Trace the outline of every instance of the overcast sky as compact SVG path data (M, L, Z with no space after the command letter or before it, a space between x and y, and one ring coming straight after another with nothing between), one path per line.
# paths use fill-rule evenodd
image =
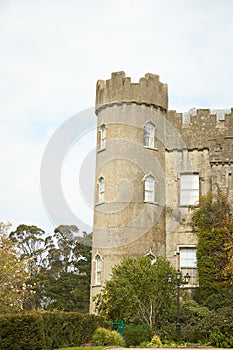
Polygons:
M41 161L55 130L64 130L67 122L74 115L80 115L80 124L86 114L82 111L93 108L95 99L95 86L97 79L110 79L111 72L123 70L135 82L147 72L158 74L162 82L168 84L169 92L169 108L183 113L193 107L228 108L233 107L233 1L227 0L77 0L0 0L0 117L1 122L0 147L1 153L0 186L0 221L11 222L14 228L21 223L38 226L50 233L57 224L67 223L60 213L61 220L51 218L47 205L42 199L40 184ZM79 224L80 230L91 229L92 219L91 196L83 199L86 185L91 190L95 164L86 156L95 147L95 136L94 125L89 125L84 136L80 137L70 148L63 163L61 179L62 188L67 202L78 221L69 224ZM88 158L88 174L83 190L78 186L79 170ZM54 203L58 200L55 194Z

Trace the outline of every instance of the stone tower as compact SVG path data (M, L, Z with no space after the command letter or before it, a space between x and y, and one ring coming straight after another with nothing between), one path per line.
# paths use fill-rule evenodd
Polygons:
M225 110L193 109L183 114L168 110L168 98L167 85L160 82L158 75L147 74L136 83L132 83L130 78L123 72L112 73L111 79L97 82L96 97L97 133L96 179L92 259L91 294L91 312L94 312L93 296L100 292L105 281L110 278L113 265L117 264L126 256L148 255L151 259L162 256L170 260L174 267L181 269L184 273L188 272L191 276L190 284L197 285L196 252L197 239L192 232L190 225L190 215L189 206L198 204L199 196L216 191L216 184L223 188L228 188L232 198L233 150L233 111Z
M124 72L113 73L110 80L97 82L96 101L96 113L98 120L97 132L96 185L93 238L93 257L91 291L91 297L99 293L104 281L110 277L112 266L120 262L125 255L135 256L145 254L152 256L165 256L165 246L166 242L164 212L165 188L164 177L165 155L163 142L157 137L157 133L164 134L165 121L168 103L167 85L160 82L158 75L148 74L137 83L131 83L131 79L125 76Z

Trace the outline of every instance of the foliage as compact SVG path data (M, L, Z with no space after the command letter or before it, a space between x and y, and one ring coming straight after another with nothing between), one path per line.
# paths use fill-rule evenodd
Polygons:
M90 287L91 261L91 252L92 234L83 233L83 236L77 236L79 230L75 225L61 225L56 228L53 235L46 237L43 230L35 226L19 225L17 229L10 234L10 239L15 245L15 258L25 263L28 262L27 271L30 275L30 280L27 282L34 287L35 294L30 296L24 304L23 308L26 310L32 310L35 308L41 308L51 310L55 309L67 311L80 311L87 312L89 309Z
M191 300L184 302L181 307L181 325L182 323L181 332L181 336L184 341L189 342L199 342L201 338L200 333L200 325L202 321L203 320L208 316L210 312L208 308L204 306L199 305L198 303L192 300Z
M84 344L90 343L93 334L98 327L107 327L107 323L101 318L97 316L77 313L53 312L40 312L35 312L4 315L0 316L0 346L1 350L18 350L22 349L29 350L33 349L38 350L47 349L45 350L55 349L60 347L77 346Z
M145 256L141 256L137 258L126 258L118 265L113 268L112 276L111 280L107 281L103 291L95 297L96 309L101 315L111 320L123 320L127 323L145 324L151 328L155 328L162 324L165 318L169 318L174 310L174 286L168 284L167 277L170 272L174 274L174 270L168 261L162 258L158 257L152 265L150 258Z
M190 300L182 304L180 317L181 321L181 325L180 336L175 329L175 323L166 324L160 327L158 334L163 344L175 345L184 343L189 344L201 344L217 346L221 343L221 347L229 347L232 343L233 312L232 307L219 308L218 310L210 310L206 307L200 305L194 301Z
M59 229L55 229L56 233L53 237L50 236L45 239L46 249L48 252L46 265L41 269L40 273L37 277L37 281L38 289L37 288L38 305L43 305L44 309L52 310L54 309L68 311L79 311L88 312L89 308L90 290L91 258L91 249L92 233L88 234L84 232L82 237L72 237L77 230L75 231L73 226L65 226L61 225ZM58 246L56 246L56 239L58 239Z
M138 346L142 344L148 343L151 339L153 335L153 333L152 329L144 325L136 325L132 324L130 325L126 325L124 331L124 337L127 348L128 347Z
M229 270L226 276L226 270L229 265L229 254L233 254L229 247L229 243L232 242L233 222L232 209L226 195L225 195L219 190L215 199L212 194L201 198L199 208L195 210L192 219L193 230L197 233L198 237L197 256L197 261L199 277L200 295L200 301L210 307L216 308L219 300L226 305L233 301L229 287L227 286L229 278ZM213 299L218 297L218 301L214 303ZM210 298L213 300L209 303Z
M148 345L148 346L157 347L162 346L162 343L158 335L154 335Z
M29 281L30 281L30 276L28 272L29 261L26 258L23 262L17 258L15 244L11 242L7 236L7 230L9 226L4 224L5 223L0 223L0 234L1 232L0 241L0 281L1 285L0 294L0 312L2 313L19 311L23 309L25 304L34 292L32 286Z
M45 339L44 334L43 323L41 318L39 314L26 314L22 313L20 314L12 314L0 317L0 346L1 350L19 350L23 349L28 350L35 349L39 350L45 348Z
M29 274L34 275L42 264L43 256L43 251L44 251L43 247L44 239L43 237L45 233L44 231L36 226L32 225L30 226L22 224L18 226L16 230L10 233L9 237L11 241L15 243L18 251L18 254L22 260L26 259L30 259L30 267Z
M101 327L94 332L92 339L92 343L96 346L124 346L124 341L122 337L118 332L114 330L111 330Z
M227 336L222 333L218 327L214 327L210 335L210 337L212 345L216 346L217 347L228 348L232 348L233 346L233 336L231 336L227 335Z
M221 347L232 347L232 341L233 313L233 307L224 307L217 310L213 310L208 313L205 318L202 319L199 325L198 331L203 340L205 337L213 345L217 345L218 340L217 339L217 333L219 336L221 335ZM231 346L226 344L227 339ZM222 343L225 342L225 345Z

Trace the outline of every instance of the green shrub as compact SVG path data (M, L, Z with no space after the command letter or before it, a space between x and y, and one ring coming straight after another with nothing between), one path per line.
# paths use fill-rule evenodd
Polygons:
M104 328L100 327L95 331L93 335L92 340L93 345L98 346L124 346L124 341L122 337L117 331L113 330L114 331Z
M153 335L153 333L152 329L142 325L126 325L124 331L124 336L125 342L127 347L134 346L138 346L142 344L143 343L148 343L151 339Z
M45 348L45 342L43 321L40 314L36 313L29 313L25 314L24 313L20 314L8 314L0 316L0 350L29 350L33 349L36 350L40 350Z
M227 336L222 333L218 327L214 327L210 335L211 343L213 345L217 347L228 348L232 348L233 344L233 336Z
M154 335L148 345L148 346L152 346L157 347L162 346L162 343L158 335Z
M68 313L59 311L53 312L42 312L37 311L29 313L9 314L0 316L0 350L39 350L44 349L49 350L64 347L78 346L90 342L94 331L99 327L106 327L110 326L104 319L98 316L73 312Z
M183 304L181 310L181 324L180 337L175 328L175 322L164 324L157 332L163 344L174 341L179 344L182 341L188 343L197 343L201 344L225 347L233 347L232 325L233 319L233 307L228 307L220 308L217 310L208 310L208 308L202 306L193 301L190 301Z

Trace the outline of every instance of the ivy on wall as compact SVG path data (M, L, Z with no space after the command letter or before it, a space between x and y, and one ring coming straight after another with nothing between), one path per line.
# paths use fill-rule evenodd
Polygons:
M228 199L228 195L224 193L219 189L216 196L210 194L200 199L199 208L194 210L192 218L192 223L193 231L197 233L198 237L197 256L197 261L199 277L200 295L200 302L206 305L210 308L215 309L222 306L230 305L232 302L231 282L233 279L233 270L229 269L229 265L231 262L231 257L233 249L233 222L232 205Z

